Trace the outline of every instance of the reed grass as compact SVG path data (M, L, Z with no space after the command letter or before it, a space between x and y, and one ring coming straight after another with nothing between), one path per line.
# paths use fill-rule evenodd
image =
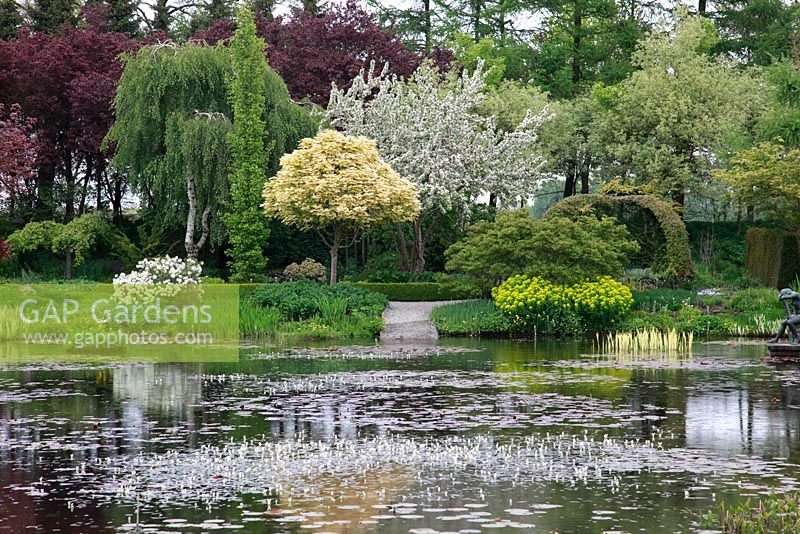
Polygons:
M754 506L749 498L743 502L733 506L726 507L724 503L720 504L717 512L711 512L703 516L703 528L720 529L725 533L750 534L760 534L764 533L785 534L800 532L800 493L789 493L780 495L773 495L760 499Z
M693 339L694 335L690 332L678 332L673 329L665 331L654 329L647 329L630 332L617 332L602 336L598 334L595 340L600 351L603 355L633 359L644 357L655 357L678 358L684 356L691 356Z
M431 318L441 335L479 335L483 333L508 333L511 329L510 322L491 300L471 300L464 302L446 305L435 308L431 314Z
M268 307L262 307L252 303L249 299L245 298L240 301L239 310L239 332L241 336L254 338L273 337L277 332L282 319L282 315L279 309Z
M322 321L327 325L332 326L342 322L346 316L350 302L348 298L344 297L331 297L324 295L317 297L316 302L317 309L319 309Z

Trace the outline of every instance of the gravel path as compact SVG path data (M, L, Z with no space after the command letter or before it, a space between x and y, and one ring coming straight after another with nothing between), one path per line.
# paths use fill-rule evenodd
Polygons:
M384 321L384 328L381 334L381 340L385 342L394 343L412 340L419 341L434 341L439 337L435 326L430 320L431 311L435 308L443 305L461 302L457 300L455 301L411 302L403 302L391 301L383 313Z

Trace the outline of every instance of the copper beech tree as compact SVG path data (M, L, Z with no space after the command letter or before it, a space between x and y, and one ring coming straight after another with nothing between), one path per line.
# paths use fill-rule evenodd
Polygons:
M415 187L391 168L379 155L375 142L363 137L349 137L332 130L324 130L314 138L303 139L298 149L282 158L280 172L265 185L263 206L268 216L280 219L286 224L307 230L314 229L318 231L329 248L331 257L330 284L337 283L337 264L339 247L349 244L348 239L355 240L361 230L380 222L408 222L416 219L421 208Z

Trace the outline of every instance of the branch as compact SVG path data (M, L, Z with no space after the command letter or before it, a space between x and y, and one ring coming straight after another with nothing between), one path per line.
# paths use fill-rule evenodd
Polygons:
M202 4L188 3L190 4L184 4L172 7L167 9L167 15L171 15L176 12L181 11L188 8L195 8L202 7Z
M323 242L328 248L332 248L333 244L333 243L329 241L329 239L324 233L319 230L316 230L316 231L322 240Z
M145 12L139 7L137 7L137 11L139 12L139 17L144 24L148 27L148 29L152 31L153 27L151 22L148 18Z

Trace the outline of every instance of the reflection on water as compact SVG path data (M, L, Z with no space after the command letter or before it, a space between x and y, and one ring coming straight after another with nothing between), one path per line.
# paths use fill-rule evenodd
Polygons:
M396 354L366 349L310 352L264 358L258 348L237 364L150 364L6 368L0 372L0 532L19 532L29 525L44 531L80 532L126 530L142 527L183 531L237 528L255 532L404 532L473 531L534 528L547 532L696 530L698 513L745 494L798 487L800 400L796 368L773 369L759 361L763 351L755 346L695 345L693 361L618 362L597 356L591 344L445 340L442 344L470 347L475 351Z

